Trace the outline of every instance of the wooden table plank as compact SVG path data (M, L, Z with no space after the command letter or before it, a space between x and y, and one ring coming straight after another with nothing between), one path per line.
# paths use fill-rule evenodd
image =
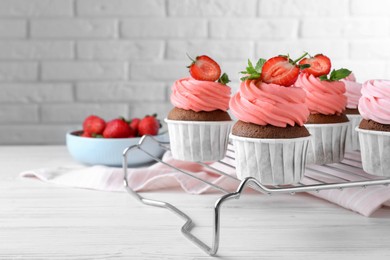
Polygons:
M63 146L1 146L0 151L0 259L216 259L208 256L186 239L179 231L183 221L165 209L148 207L139 203L126 193L114 193L64 187L44 183L31 179L22 179L17 176L22 171L37 168L76 165ZM380 209L372 218L367 218L306 194L265 196L265 195L246 194L239 200L233 200L225 203L222 210L220 248L217 255L222 259L313 259L328 259L332 258L347 259L388 259L390 255L390 208ZM168 201L182 209L193 218L197 226L193 232L210 244L213 213L213 204L220 195L188 195L176 190L144 193L145 196Z

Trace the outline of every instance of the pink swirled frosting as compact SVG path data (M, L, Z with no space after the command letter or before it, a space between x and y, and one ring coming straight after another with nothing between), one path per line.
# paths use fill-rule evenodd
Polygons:
M359 100L361 96L361 92L362 84L357 82L355 76L351 73L349 76L344 79L340 80L345 83L346 91L345 95L347 98L347 103L346 107L350 109L357 109Z
M265 83L260 81L252 80L247 80L241 83L239 91L230 99L230 108L232 112L238 119L242 121L259 125L266 125L268 124L279 127L285 127L289 125L293 126L297 124L301 126L306 122L309 115L309 111L305 103L305 93L302 89L295 87L286 87L278 85Z
M347 98L344 94L346 91L344 83L340 81L322 81L318 78L313 76L306 73L301 73L295 83L295 86L300 87L305 90L306 94L306 102L311 114L321 114L328 115L341 114L345 109L347 102Z
M209 111L220 110L227 111L229 107L229 102L231 93L231 89L227 86L217 82L206 81L202 81L196 80L191 77L187 77L175 81L172 87L172 93L170 97L171 103L176 107L187 110L192 110L196 112L203 111Z
M361 92L362 92L362 96L359 101L358 109L362 117L367 120L372 120L379 123L384 124L390 124L390 80L369 80L364 83L363 84Z

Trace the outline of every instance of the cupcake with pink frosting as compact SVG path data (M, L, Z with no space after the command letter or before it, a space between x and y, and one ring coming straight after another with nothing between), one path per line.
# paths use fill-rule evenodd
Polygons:
M239 91L231 97L230 106L231 112L238 120L234 125L230 136L235 147L236 161L236 170L238 178L254 177L261 183L267 185L282 185L298 183L304 177L306 154L310 136L304 124L307 120L309 113L305 100L305 93L302 89L292 86L299 73L299 67L286 57L282 58L278 56L267 60L260 60L254 68L250 62L240 85ZM271 77L267 77L269 69L276 73L270 73Z
M189 161L216 161L224 158L226 152L230 130L233 123L228 113L231 91L230 87L226 85L229 81L226 73L221 76L221 71L219 65L208 56L203 55L197 57L189 67L191 76L176 80L172 86L172 92L170 98L171 102L174 107L169 113L165 121L167 123L170 139L170 146L172 155L175 159Z
M302 60L301 64L310 64L311 68L302 70L295 84L297 86L302 88L306 93L306 103L310 111L310 115L305 125L312 136L308 151L307 160L307 164L324 164L340 162L344 158L346 134L349 125L349 121L344 112L347 102L345 84L339 80L348 76L351 72L347 69L333 70L328 77L330 71L331 65L330 59L321 53L316 56Z
M390 80L367 80L362 87L362 96L359 101L358 108L363 119L356 129L359 134L361 152L363 168L366 172L375 175L390 177L390 93Z
M348 118L350 122L347 132L345 147L346 151L360 150L359 141L359 136L355 129L359 124L362 118L359 112L358 107L358 103L361 96L361 92L362 84L356 81L355 75L352 72L349 76L341 80L345 84L346 90L345 96L347 97L347 104L344 112Z

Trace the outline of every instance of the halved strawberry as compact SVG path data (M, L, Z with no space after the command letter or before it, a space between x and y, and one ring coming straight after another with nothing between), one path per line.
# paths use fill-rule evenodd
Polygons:
M316 77L320 77L321 76L326 75L330 72L331 68L331 63L330 59L326 56L322 54L318 54L313 57L307 58L302 59L299 63L301 65L305 64L309 64L311 66L307 68L301 71L312 75Z
M290 59L286 56L276 56L266 61L263 65L261 75L261 80L266 83L271 83L280 85L288 87L294 84L299 74L300 70L299 66L296 65L295 62Z
M190 57L189 57L192 61L192 63L188 66L190 74L194 79L204 81L215 81L219 79L221 74L221 70L220 67L216 61L205 55L201 55L203 56L197 56L195 60L194 60Z

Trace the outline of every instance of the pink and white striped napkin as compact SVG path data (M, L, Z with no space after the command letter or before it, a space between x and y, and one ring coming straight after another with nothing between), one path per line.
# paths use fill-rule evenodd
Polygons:
M118 168L102 166L94 166L75 169L62 168L29 170L21 173L21 177L34 177L46 182L64 186L99 190L104 191L125 191L123 184L123 172L122 168ZM170 189L179 187L187 193L198 194L214 192L217 191L209 185L195 179L175 170L168 166L162 163L156 163L148 167L134 168L128 168L128 182L131 188L136 191L148 191L166 189ZM390 205L390 187L384 186L370 186L364 189L362 188L353 188L325 190L318 192L309 192L314 196L318 197L365 216L369 216L378 209L383 206ZM235 177L235 169L220 163L212 163L210 166L226 173L233 178L217 174L207 167L195 163L179 161L173 159L170 152L166 152L163 157L162 161L189 172L202 179L206 180L212 184L220 186L229 191L235 191L240 181L232 179ZM317 170L328 172L330 175L325 178L322 175L320 180L326 182L340 182L340 178L352 181L362 178L347 173L341 173L336 167L347 167L342 164L327 166L313 166L306 170L305 176L310 177L303 179L302 183L307 184L319 183L311 178L319 179ZM356 173L361 174L366 178L371 178L365 173L356 167ZM227 156L223 161L234 165L234 160ZM331 174L338 176L333 178ZM352 161L358 165L360 163Z

